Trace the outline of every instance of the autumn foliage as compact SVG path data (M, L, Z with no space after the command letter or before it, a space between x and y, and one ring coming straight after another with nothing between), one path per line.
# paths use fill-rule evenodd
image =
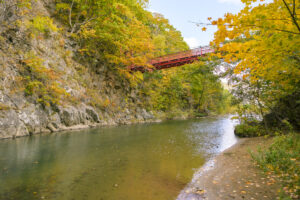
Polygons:
M271 2L263 0L242 0L245 6L238 14L227 14L222 18L215 20L209 18L209 23L200 25L210 25L218 27L214 41L210 44L218 49L216 56L231 64L227 69L227 73L229 79L233 84L233 92L235 99L239 106L239 118L242 124L236 127L235 132L240 136L256 136L264 134L287 134L288 132L297 130L300 126L300 103L299 99L300 83L300 21L299 17L300 7L299 1L291 0L275 0ZM254 157L260 167L271 173L277 173L282 178L284 199L299 199L299 178L297 174L299 171L299 155L299 134L293 134L293 135L277 137L274 144L270 148Z
M256 112L263 117L267 113L272 111L272 109L281 98L294 93L299 90L300 82L300 30L299 25L300 21L299 16L299 1L287 0L274 0L272 3L262 0L258 2L255 0L243 0L245 7L237 14L232 14L228 13L222 18L216 20L208 19L210 22L208 25L218 26L218 30L215 34L215 40L210 44L218 49L217 55L226 62L234 64L228 70L237 92L237 96L245 103L250 103L257 106ZM280 119L280 113L277 114Z
M127 0L123 1L115 0L110 1L106 0L89 1L73 0L61 0L56 3L57 14L65 23L69 27L69 31L72 37L80 42L81 45L79 50L85 57L92 57L102 62L110 64L123 72L133 66L140 66L151 67L148 63L149 59L164 54L184 50L188 48L182 38L181 33L168 23L168 20L159 14L154 14L144 9L148 1L137 1Z

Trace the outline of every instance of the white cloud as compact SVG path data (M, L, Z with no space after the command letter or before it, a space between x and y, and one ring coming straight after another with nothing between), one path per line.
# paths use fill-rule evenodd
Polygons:
M226 3L240 5L242 4L241 0L218 0L218 2L222 3Z
M194 48L200 46L200 42L197 38L191 37L187 38L184 38L184 41L188 44L190 48Z

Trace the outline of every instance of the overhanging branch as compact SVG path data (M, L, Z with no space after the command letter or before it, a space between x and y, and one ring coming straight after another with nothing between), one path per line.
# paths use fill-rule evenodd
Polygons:
M297 28L300 34L300 27L296 19L295 10L296 5L295 4L295 0L293 0L293 10L292 12L285 0L282 0L285 5L285 6L287 9L293 21L293 22Z

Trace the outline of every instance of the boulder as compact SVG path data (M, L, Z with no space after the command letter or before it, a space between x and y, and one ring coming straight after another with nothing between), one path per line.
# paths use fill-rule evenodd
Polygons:
M20 120L17 113L13 110L9 110L5 111L0 111L0 138L13 138L18 137L25 136L30 134L27 128L24 123Z
M99 123L100 121L99 116L95 110L93 110L95 109L89 106L86 106L85 110L87 115L89 115L92 119L94 122Z

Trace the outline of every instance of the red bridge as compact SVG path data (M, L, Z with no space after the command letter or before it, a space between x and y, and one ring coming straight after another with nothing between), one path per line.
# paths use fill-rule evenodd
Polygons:
M201 47L185 51L167 55L159 57L153 59L148 63L155 67L154 68L154 69L159 70L174 67L183 65L191 63L197 60L198 60L199 57L204 56L207 54L214 52L214 49L212 49L208 46L206 47ZM144 72L145 68L141 66L142 67L135 67L131 68L131 70Z

